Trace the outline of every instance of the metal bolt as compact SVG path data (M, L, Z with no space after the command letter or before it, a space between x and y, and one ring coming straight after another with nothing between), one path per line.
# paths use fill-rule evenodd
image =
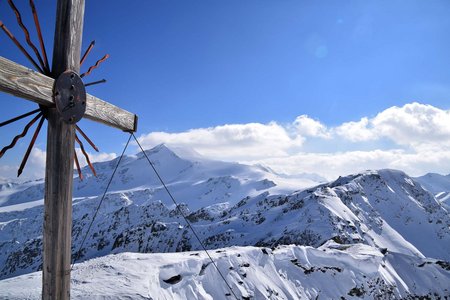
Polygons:
M69 107L71 107L71 108L75 106L74 96L72 95L70 95L69 100Z

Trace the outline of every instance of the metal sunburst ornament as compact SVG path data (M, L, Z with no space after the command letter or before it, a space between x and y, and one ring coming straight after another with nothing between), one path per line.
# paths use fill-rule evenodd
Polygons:
M54 94L55 104L63 119L68 123L75 124L81 119L86 108L86 96L85 87L106 82L104 79L88 83L84 83L81 79L87 76L110 56L106 54L93 65L89 67L87 71L79 75L71 71L65 72L55 79ZM23 32L28 45L33 51L38 61L36 61L0 19L0 27L3 31L32 64L39 73L52 77L51 70L48 60L47 55L36 8L33 0L29 0L29 4L32 12L40 47L41 53L31 40L29 31L23 22L21 14L12 0L7 0L9 5L16 16L17 21ZM19 177L22 173L46 117L46 108L41 106L37 109L0 123L0 127L7 125L30 116L35 116L25 126L22 132L14 137L10 144L1 149L0 154L0 159L10 149L14 147L20 138L25 137L31 127L39 120L38 124L20 165L17 175ZM93 174L96 176L96 172L83 145L77 133L75 133L75 139L79 146ZM95 151L99 151L95 145L79 127L76 125L76 130L92 147ZM80 61L80 67L84 62L94 46L96 41L92 41L83 55ZM78 158L75 150L75 154L74 159L80 180L83 180Z

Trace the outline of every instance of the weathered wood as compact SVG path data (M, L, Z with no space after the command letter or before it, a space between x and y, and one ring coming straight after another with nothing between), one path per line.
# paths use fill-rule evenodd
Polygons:
M43 259L43 282L42 299L70 299L70 283L71 249L72 211L72 193L73 171L74 147L74 131L73 126L62 122L60 117L55 109L50 109L48 117L47 152L44 206L45 207L43 245L44 250Z
M52 93L54 83L54 79L20 65L0 56L0 90L18 97L24 98L47 107L53 107L54 103ZM137 128L136 116L129 112L97 98L91 95L87 94L87 106L85 116L86 118L124 131L135 132Z
M65 123L60 116L55 107L49 107L47 116L48 120L47 151L45 191L44 204L44 227L43 246L44 250L43 263L43 278L42 299L70 299L71 238L72 230L72 193L75 132L75 126ZM52 75L55 79L66 70L72 70L79 73L79 62L81 46L84 11L84 0L59 0L57 6L55 36L53 55Z
M137 128L137 116L134 114L117 107L109 103L99 99L94 96L87 94L87 104L86 111L84 117L91 120L129 132L136 132Z
M20 65L0 56L0 91L8 93L21 98L24 98L45 106L53 106L54 104L52 97L52 92L54 81L55 80L51 78Z
M70 69L79 73L80 65L80 57L82 37L84 13L84 0L59 0L57 4L56 21L52 70L53 77L56 78L63 72Z
M65 123L56 109L53 97L54 79L67 70L71 70L79 73L80 67L80 55L84 14L84 0L58 0L56 18L56 23L51 78L15 63L4 58L0 57L0 90L18 97L30 100L46 107L46 116L48 120L47 151L44 205L43 254L42 299L70 299L71 245L72 221L72 195L74 151L75 131L75 126ZM137 131L137 116L88 94L85 117L125 131L133 132Z

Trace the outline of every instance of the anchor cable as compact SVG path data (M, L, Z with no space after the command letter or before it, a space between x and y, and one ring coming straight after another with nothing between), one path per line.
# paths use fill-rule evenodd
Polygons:
M151 162L149 158L136 137L135 137L134 133L131 133L136 142L144 155L161 183L182 217L183 217L188 226L207 255L209 259L216 269L228 288L236 299L239 299L233 290L223 274L220 270L217 265L212 258L196 232L181 209L170 191L152 162Z
M72 271L78 257L87 237L92 226L99 211L101 205L104 199L116 172L124 155L127 148L131 139L131 135L130 135L126 144L119 159L113 172L108 183L101 199L97 207L93 217L89 225L85 235L79 248L77 252L75 252L75 256L71 267L71 271ZM81 231L80 230L74 240L77 240L79 236Z

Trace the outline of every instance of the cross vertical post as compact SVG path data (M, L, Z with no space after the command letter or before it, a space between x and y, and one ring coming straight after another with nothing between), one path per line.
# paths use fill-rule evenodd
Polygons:
M107 125L126 132L136 132L138 119L136 115L94 96L86 93L84 84L80 76L80 55L83 25L85 0L58 0L57 5L53 57L51 74L42 74L0 56L0 91L40 104L41 109L48 121L44 206L42 299L61 299L65 300L70 298L71 248L72 221L72 197L75 131L75 124L79 119L84 118Z
M42 299L70 299L71 240L72 226L72 196L75 126L64 122L55 107L46 108L48 123L44 205L43 260L43 277ZM67 69L79 73L80 65L80 55L84 13L84 0L59 0L57 6L52 69L52 77L56 78Z

